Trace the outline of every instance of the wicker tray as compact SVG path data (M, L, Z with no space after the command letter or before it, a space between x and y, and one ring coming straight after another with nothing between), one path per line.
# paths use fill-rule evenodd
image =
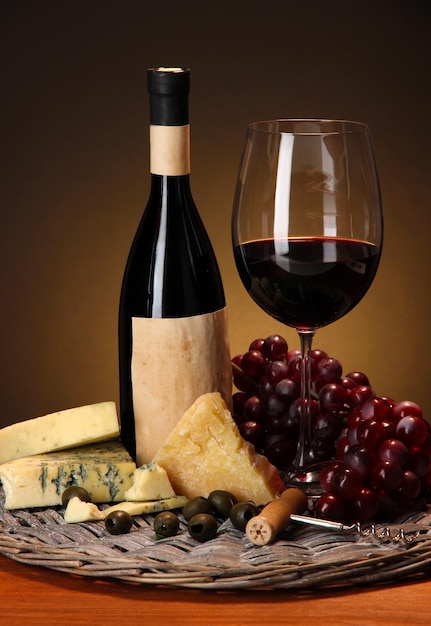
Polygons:
M253 546L242 532L236 531L228 521L221 524L217 538L201 545L190 537L182 520L179 535L170 539L156 540L152 526L153 516L135 517L133 529L128 535L113 536L106 533L103 522L65 524L63 517L63 509L59 508L6 511L3 506L3 495L0 491L0 553L18 562L87 577L116 579L121 581L147 584L218 590L279 589L306 589L364 585L394 581L422 575L431 569L431 506L426 511L405 516L397 521L396 528L403 526L407 532L420 528L422 533L411 542L382 541L373 536L363 537L352 531L336 531L320 530L306 526L293 526L275 543L262 547Z

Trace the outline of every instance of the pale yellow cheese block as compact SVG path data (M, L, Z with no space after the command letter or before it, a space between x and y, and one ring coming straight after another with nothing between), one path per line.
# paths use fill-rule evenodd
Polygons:
M0 464L16 459L38 454L51 452L119 438L119 425L115 402L107 401L60 411L14 424L0 429Z
M285 488L276 468L263 456L256 452L253 445L247 442L242 438L227 406L218 392L201 395L187 411L154 457L154 461L166 470L175 492L190 498L200 495L208 496L211 491L217 489L227 490L233 493L239 501L252 500L258 505L265 504L270 501Z

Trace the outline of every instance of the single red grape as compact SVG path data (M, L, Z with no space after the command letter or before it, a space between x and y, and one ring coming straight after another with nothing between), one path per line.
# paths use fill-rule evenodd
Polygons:
M366 400L376 395L370 386L362 385L358 385L352 389L348 390L348 396L350 405L354 408L362 406Z
M344 465L337 469L334 473L332 484L331 492L340 494L345 500L350 500L356 498L363 486L362 475L356 470L351 468L346 465Z
M262 352L265 357L270 361L286 359L287 354L288 350L288 346L286 340L278 334L273 334L266 338L263 343L262 348Z
M332 485L336 471L344 465L341 461L333 461L332 462L325 464L320 471L319 477L320 485L324 491L329 492L332 490Z
M359 423L357 431L357 438L359 444L371 450L375 450L386 437L386 432L385 425L380 421L374 419L370 419Z
M273 418L282 416L285 410L285 405L282 399L277 394L273 393L266 396L264 400L264 405L265 411L268 417Z
M301 382L301 373L302 361L301 354L295 354L288 360L287 365L288 366L287 377L292 380L299 383Z
M288 367L285 361L276 360L270 362L267 367L266 372L266 377L269 382L274 385L278 383L279 381L288 377Z
M376 513L378 505L378 498L376 492L372 489L364 487L360 492L357 497L350 502L349 511L351 518L355 521L363 523L372 519Z
M323 358L327 358L328 354L324 351L319 349L312 349L310 352L310 357L313 363L314 364L315 364Z
M379 420L390 419L392 412L391 406L383 399L379 397L369 397L363 404L361 408L362 415L364 419L374 419Z
M411 470L406 470L403 475L401 483L396 492L397 501L406 505L410 503L418 497L420 493L421 489L421 484L419 479Z
M288 440L281 438L264 447L265 454L270 462L271 463L281 470L289 468L293 461L297 449Z
M250 351L259 350L257 351L262 351L263 345L265 340L262 338L258 338L254 340L253 340L250 345L248 349Z
M378 460L383 461L392 461L402 466L406 464L408 457L408 449L402 442L397 439L387 439L382 442L379 447L377 454Z
M248 396L245 392L235 392L232 397L232 414L236 422L239 423L244 420L244 405L246 400Z
M325 357L317 361L315 368L314 378L319 384L319 386L329 383L335 382L338 383L341 377L342 373L342 366L340 362L336 359L331 357Z
M413 416L423 418L421 407L416 403L411 401L406 400L398 403L394 406L392 410L394 418L399 419L408 416Z
M256 421L249 420L241 423L238 427L241 435L245 440L251 443L257 448L261 442L263 438L264 432L262 425Z
M256 350L246 352L241 359L240 366L244 374L257 381L264 375L267 366L267 362L261 351Z
M299 383L288 378L284 378L278 382L275 388L275 392L283 401L285 406L288 407L292 404L292 402L300 397L300 385Z
M317 518L326 519L339 522L344 522L346 515L346 504L343 498L339 494L323 493L315 503L315 513Z
M353 379L345 377L344 377L340 379L339 383L347 392L357 386Z
M287 361L288 363L290 359L294 357L301 356L301 351L298 349L292 349L287 352Z
M342 429L342 422L339 416L334 413L329 413L319 413L315 418L312 425L314 437L319 440L326 441L332 441L334 444Z
M371 474L376 461L376 456L374 452L361 445L356 445L349 448L344 455L344 463L349 467L359 472L364 479L369 477Z
M401 418L396 427L396 434L408 447L417 446L424 442L428 435L428 428L427 424L423 418L418 416L408 415Z
M400 465L391 461L378 461L374 467L372 473L372 483L375 488L384 490L390 492L392 492L399 488L401 484L403 476L403 471Z
M245 420L259 421L260 422L265 419L265 410L263 402L261 398L256 395L248 397L244 404L243 412Z
M318 396L321 409L325 411L336 411L342 409L348 400L347 391L339 384L333 383L329 383L320 388Z
M345 375L345 377L350 379L354 381L356 386L370 386L370 382L367 376L367 375L362 372L356 371L352 371Z

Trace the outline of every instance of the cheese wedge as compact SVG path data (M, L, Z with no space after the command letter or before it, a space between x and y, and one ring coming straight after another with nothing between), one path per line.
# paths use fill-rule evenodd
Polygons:
M142 502L143 501L159 500L163 499L170 498L176 495L169 480L166 470L155 463L151 463L143 466L136 469L133 476L133 485L125 494L125 500Z
M154 501L140 502L134 502L126 501L104 509L99 509L96 505L80 501L79 498L71 498L65 510L64 518L67 523L80 523L90 521L104 520L111 512L121 510L133 515L142 515L156 513L163 511L182 508L188 502L187 498L180 496L173 496L173 497Z
M120 442L110 442L21 458L0 465L0 478L5 494L5 508L10 509L54 506L60 504L63 491L70 486L81 486L89 492L93 502L115 502L124 500L125 493L133 484L133 475L136 465L124 447Z
M97 442L115 439L119 438L119 425L115 402L110 401L68 409L10 425L0 430L0 463L27 456L71 448Z
M77 497L72 497L68 503L64 515L64 520L68 523L78 523L82 522L103 520L105 516L103 512L98 508L96 504L82 501Z
M155 455L154 462L165 468L175 492L191 498L199 495L208 496L211 491L217 489L227 490L234 494L239 501L250 500L259 505L268 503L285 487L276 469L266 458L255 451L254 446L242 438L227 406L218 392L201 395L186 412L165 442Z

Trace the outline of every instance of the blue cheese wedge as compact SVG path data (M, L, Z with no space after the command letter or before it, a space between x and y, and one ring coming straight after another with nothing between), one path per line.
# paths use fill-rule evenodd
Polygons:
M92 521L103 520L112 512L122 510L132 515L142 515L156 513L163 511L182 508L189 500L183 496L175 496L170 498L153 501L141 502L137 502L125 501L101 510L93 504L80 501L79 498L71 498L66 508L64 516L65 521L69 523L80 523Z
M33 455L67 449L103 441L118 439L119 435L119 424L115 402L109 401L64 410L10 425L0 429L0 464L16 459Z
M132 502L128 501L113 505L103 510L105 517L113 511L120 510L126 511L131 515L142 515L160 512L167 510L171 510L179 508L183 508L188 501L188 497L177 495L170 498L152 501L142 502Z
M176 495L165 469L160 466L156 463L151 463L143 466L136 469L133 476L133 485L125 494L125 500L130 501L139 501L137 502L158 500L170 498Z
M63 491L70 486L81 486L90 493L92 502L117 502L125 499L125 493L133 484L133 475L136 465L124 447L120 442L106 442L98 444L50 453L20 458L0 465L0 478L5 494L5 508L10 509L54 506L60 504Z

